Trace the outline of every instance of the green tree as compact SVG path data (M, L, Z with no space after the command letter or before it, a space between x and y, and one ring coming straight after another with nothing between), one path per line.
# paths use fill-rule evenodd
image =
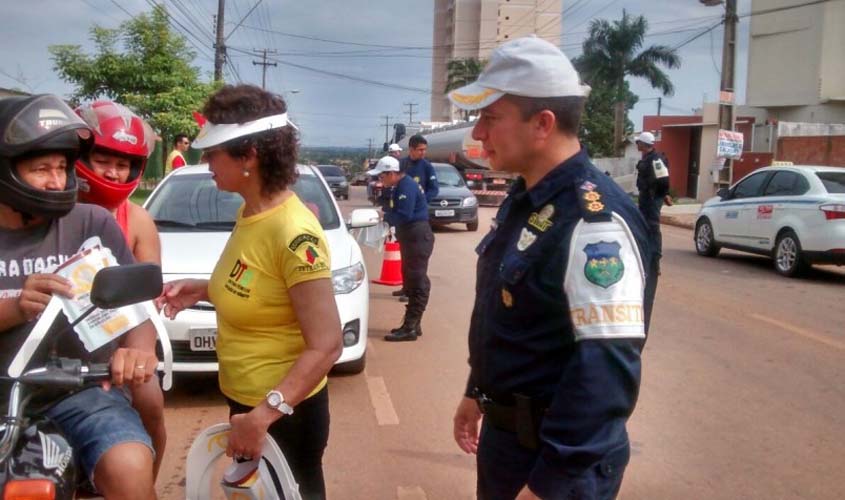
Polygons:
M148 14L141 14L125 22L115 29L107 29L95 25L89 30L95 46L95 53L91 55L84 53L79 45L55 45L50 47L55 69L63 80L76 86L70 100L77 102L106 98L125 104L147 120L165 139L164 144L169 145L176 133L195 135L199 129L191 112L200 110L207 97L217 87L212 83L199 82L199 69L190 65L195 57L182 36L170 30L164 7L158 6Z
M615 89L600 82L594 84L585 105L580 128L579 139L589 152L591 157L611 157L616 153L614 146L614 132L613 128L615 103L619 100ZM626 82L623 95L621 98L624 102L626 111L630 111L637 102L639 98L630 91ZM634 127L632 122L626 119L625 126L625 134L633 133Z
M675 92L669 76L659 66L664 66L670 69L679 68L681 61L675 50L667 46L655 45L642 50L644 38L648 30L648 23L643 16L634 17L623 11L622 19L611 23L606 20L594 20L590 23L589 34L583 45L583 55L577 59L577 66L583 79L592 86L615 88L614 121L614 132L613 141L615 154L621 155L623 144L623 130L627 114L626 108L631 109L626 104L626 76L643 77L655 88L661 91L663 95L670 96Z
M476 81L479 75L482 71L487 61L474 58L451 59L447 64L447 82L445 90L447 93L452 90L462 87ZM472 112L464 111L464 119L468 119Z

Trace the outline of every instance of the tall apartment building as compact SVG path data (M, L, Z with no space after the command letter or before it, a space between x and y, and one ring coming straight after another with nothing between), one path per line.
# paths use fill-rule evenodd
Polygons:
M455 116L455 111L446 97L447 65L450 60L468 58L487 59L494 48L499 44L513 38L534 34L558 45L561 37L561 22L562 0L435 0L432 77L431 121L450 121Z
M845 2L834 1L802 6L806 0L752 0L751 12L787 8L770 13L751 16L746 99L748 105L765 108L770 119L793 122L845 123L845 29Z

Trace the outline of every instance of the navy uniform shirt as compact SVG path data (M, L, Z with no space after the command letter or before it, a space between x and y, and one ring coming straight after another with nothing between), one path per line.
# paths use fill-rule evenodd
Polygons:
M424 221L428 221L428 208L426 199L421 186L407 175L404 175L392 190L388 209L385 212L385 220L392 226L402 226L413 222Z
M669 167L668 161L664 155L652 149L636 164L637 176L636 183L640 197L656 198L660 199L669 193L669 176L658 178L655 173L654 162L658 160L662 161L665 167Z
M423 158L419 160L411 160L409 156L402 159L401 169L404 173L418 183L422 187L427 203L432 200L439 194L439 186L434 168L429 161Z
M552 497L609 454L629 453L625 424L635 405L640 379L640 353L644 343L653 295L646 298L646 281L652 279L651 254L645 222L631 200L610 178L595 168L583 150L557 167L529 191L519 178L498 212L491 231L478 246L476 298L469 331L470 373L466 395L471 397L478 391L502 404L511 404L514 393L526 396L549 405L540 428L541 448L527 485L541 497Z

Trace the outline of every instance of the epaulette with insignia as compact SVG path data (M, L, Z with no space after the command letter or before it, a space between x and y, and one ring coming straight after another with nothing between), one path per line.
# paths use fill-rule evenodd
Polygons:
M582 211L583 217L587 222L603 222L611 219L611 211L606 205L601 194L598 190L598 186L587 180L579 185L578 192L579 203Z

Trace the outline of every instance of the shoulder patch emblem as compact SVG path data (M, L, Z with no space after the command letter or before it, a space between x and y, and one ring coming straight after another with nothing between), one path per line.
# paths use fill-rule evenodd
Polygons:
M550 220L554 213L554 206L550 204L546 204L539 212L535 212L530 215L528 222L529 225L542 232L544 232L550 228L553 224L551 220Z
M617 241L609 242L601 241L599 242L586 245L583 250L586 253L587 259L584 270L585 276L589 282L606 289L613 285L621 280L625 272L625 268L619 253L621 246Z
M586 181L581 184L580 189L584 190L585 191L593 191L597 186L593 183L589 181Z
M598 201L593 201L586 204L586 207L588 211L596 213L601 211L604 210L604 204Z
M315 236L310 234L300 234L293 239L288 246L289 249L294 252L304 243L309 243L313 245L317 245L319 243L319 239Z
M533 233L526 228L523 228L521 232L517 247L519 251L524 251L532 245L537 239L537 235Z

